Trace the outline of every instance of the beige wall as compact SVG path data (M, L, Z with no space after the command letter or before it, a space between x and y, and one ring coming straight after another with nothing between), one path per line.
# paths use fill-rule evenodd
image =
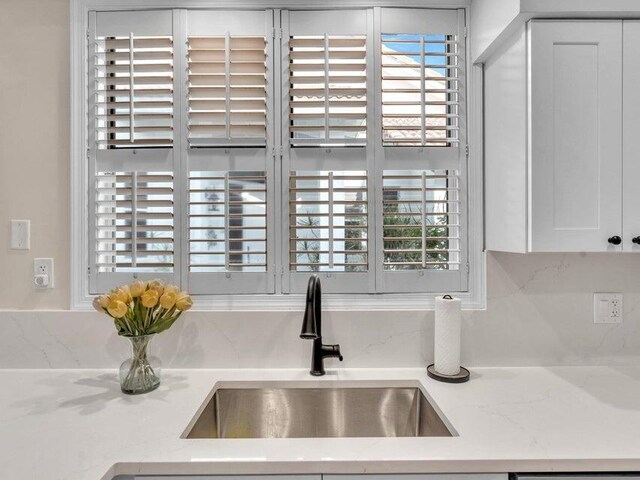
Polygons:
M4 12L0 17L0 62L3 73L0 77L0 222L3 233L0 237L0 309L67 309L69 303L69 0L0 0ZM628 295L626 305L633 313L633 321L640 324L640 317L636 317L637 296L640 290L640 255L515 255L495 254L488 257L488 311L473 313L472 318L484 322L487 317L498 319L505 316L542 324L548 319L571 316L585 327L590 327L591 295L593 291L621 291ZM32 286L32 260L38 256L53 257L55 261L56 289L39 292ZM9 250L9 228L11 218L31 219L32 247L29 251ZM528 282L552 272L553 282L545 281L540 289L532 289ZM566 259L570 259L571 268L565 268ZM567 302L572 303L568 313ZM490 327L486 335L493 334Z
M68 0L0 0L2 11L0 18L0 63L2 70L0 77L0 229L0 308L38 309L45 308L60 309L68 307L69 261L69 6ZM37 292L32 286L32 260L37 257L54 257L56 289ZM10 219L31 219L31 251L9 250Z

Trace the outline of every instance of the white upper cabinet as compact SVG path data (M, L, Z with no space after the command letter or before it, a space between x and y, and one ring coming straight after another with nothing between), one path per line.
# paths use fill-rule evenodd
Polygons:
M486 248L490 250L517 252L594 252L617 251L631 247L631 228L640 233L640 220L631 221L626 202L640 203L640 193L628 192L640 178L640 163L633 169L627 170L628 156L640 157L634 146L623 147L623 138L638 130L640 115L635 112L626 115L628 103L640 103L640 94L636 92L633 98L623 98L623 82L637 85L640 78L640 59L623 56L623 22L618 20L592 21L549 20L531 22L485 64L485 78ZM637 45L636 52L640 50L640 24L624 23L624 29L634 25L636 31L625 34L625 42Z
M624 66L623 85L624 97L623 120L623 156L624 160L623 191L624 198L623 219L623 247L625 251L640 251L640 87L640 21L623 21L623 62Z
M562 22L551 21L547 22L532 22L530 32L530 85L531 221L531 251L606 251L609 236L621 236L622 141L622 38L620 21L600 21Z

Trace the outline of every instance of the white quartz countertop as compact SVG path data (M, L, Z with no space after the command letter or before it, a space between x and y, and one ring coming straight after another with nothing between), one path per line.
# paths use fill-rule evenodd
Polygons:
M318 381L302 370L165 370L161 388L143 396L127 396L120 393L116 372L109 370L0 370L0 478L87 480L110 479L119 474L186 474L377 473L588 471L640 471L640 368L596 367L561 367L557 368L476 368L467 384L443 384L428 378L424 369L355 369L331 371L319 381L350 380L418 380L459 434L451 438L288 439L217 440L179 438L217 381Z

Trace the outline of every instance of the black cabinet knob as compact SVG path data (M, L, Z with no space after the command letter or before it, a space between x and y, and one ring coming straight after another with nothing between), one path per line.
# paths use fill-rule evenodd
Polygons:
M620 245L622 241L621 237L619 236L613 236L609 238L608 237L608 242L613 245Z
M640 236L637 236L632 239L632 243L639 245L640 245Z

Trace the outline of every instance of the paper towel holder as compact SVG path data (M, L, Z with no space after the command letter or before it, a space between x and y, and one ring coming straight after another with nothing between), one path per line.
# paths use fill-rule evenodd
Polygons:
M458 374L454 375L449 375L438 373L435 369L434 363L427 367L427 373L430 378L446 383L463 383L468 381L470 377L470 373L469 370L461 366ZM452 296L447 294L442 298L449 300L453 298Z
M463 383L468 381L470 377L470 371L464 367L460 366L460 372L456 375L447 375L438 373L435 369L434 364L432 364L427 367L427 373L430 378L446 383Z

